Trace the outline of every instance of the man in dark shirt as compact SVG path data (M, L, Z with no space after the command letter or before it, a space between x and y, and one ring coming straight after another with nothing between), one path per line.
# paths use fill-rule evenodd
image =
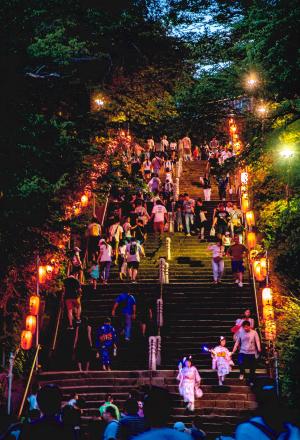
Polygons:
M223 238L222 237L228 230L228 222L230 217L229 213L225 210L225 207L222 203L216 211L214 217L213 227L215 227L219 238Z
M61 408L62 396L60 389L57 386L48 384L44 386L38 391L37 400L39 407L43 415L41 418L24 426L20 436L19 440L71 440L64 428L58 417Z
M71 275L65 279L64 284L65 291L64 293L64 297L67 310L69 325L68 329L73 329L73 309L76 319L76 323L80 324L81 308L81 303L80 299L81 291L81 286L79 282L72 272Z
M119 436L120 440L130 440L137 435L144 432L148 429L144 417L139 417L138 412L139 409L137 400L130 397L125 403L124 409L126 415L120 421L120 427Z
M243 259L245 255L246 255L248 251L246 247L242 244L239 241L239 236L236 235L234 238L234 244L229 247L228 253L232 260L232 272L235 278L235 282L240 286L238 287L243 287L243 274L245 270L245 268L243 264Z

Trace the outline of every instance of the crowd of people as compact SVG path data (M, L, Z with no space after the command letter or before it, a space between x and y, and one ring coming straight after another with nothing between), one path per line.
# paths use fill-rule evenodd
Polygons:
M170 418L174 404L172 397L168 391L162 388L151 386L144 386L138 390L133 390L121 406L115 401L113 395L107 394L103 403L99 408L98 416L93 418L84 428L82 418L85 401L76 392L69 396L69 400L63 403L63 396L61 390L56 385L48 384L40 388L36 385L27 400L28 405L27 411L22 420L11 423L6 430L0 437L1 440L115 440L196 440L208 438L202 427L202 417L193 416L190 429L181 421L176 421L170 424ZM282 406L271 382L263 385L257 390L258 407L256 413L244 422L236 426L234 437L227 435L216 436L217 440L240 440L256 440L281 439L298 440L300 436L300 429L292 421L291 417ZM180 374L181 386L187 387L184 381L190 380L190 388L194 379L199 386L200 380L199 373L191 364L188 358ZM188 368L190 372L183 371Z

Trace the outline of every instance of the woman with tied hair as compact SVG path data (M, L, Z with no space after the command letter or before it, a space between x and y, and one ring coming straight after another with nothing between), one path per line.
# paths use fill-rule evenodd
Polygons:
M226 375L230 373L233 362L231 359L231 352L227 349L226 344L226 338L221 335L219 345L214 348L215 349L210 350L212 357L212 369L216 370L218 375L219 385L222 386Z
M200 387L201 378L198 371L196 367L192 365L192 357L190 356L188 357L184 357L182 361L179 364L179 370L177 378L179 382L179 393L183 398L186 405L187 411L193 412L195 408L195 398L200 398L204 395Z

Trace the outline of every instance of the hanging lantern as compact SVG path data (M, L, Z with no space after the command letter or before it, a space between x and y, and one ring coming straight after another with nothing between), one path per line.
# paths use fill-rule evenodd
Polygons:
M31 295L29 301L29 311L31 315L33 315L37 316L39 312L40 300L39 296L35 295Z
M263 319L266 321L270 320L274 320L274 309L272 305L267 305L263 307Z
M248 173L246 172L241 172L241 184L245 184L245 186L248 182Z
M247 244L249 249L251 249L255 248L256 244L256 234L253 232L248 232L247 237Z
M254 260L253 263L253 271L255 278L258 282L260 282L264 281L265 278L262 272L261 267L259 260Z
M262 271L262 273L266 276L267 276L268 266L268 262L266 257L262 257L264 258L260 258L260 263Z
M39 266L38 269L38 279L40 284L44 284L46 282L47 278L47 273L46 266Z
M266 339L271 341L275 340L276 336L276 325L274 320L267 320L265 323L265 337Z
M273 292L271 288L267 287L265 287L262 291L262 300L263 306L273 305L272 304L273 296Z
M251 211L247 211L246 214L246 220L249 227L255 226L255 218L254 213L251 209Z
M248 211L249 207L250 206L248 196L246 192L245 194L243 194L241 206L242 212L245 213Z
M36 329L37 319L36 321L36 316L32 315L27 315L26 318L25 325L25 329L33 334L35 333Z
M21 334L21 339L20 344L22 349L24 350L28 350L32 347L33 337L32 332L28 330L23 330Z
M81 198L81 204L84 208L85 207L88 205L88 199L87 195L83 195Z
M230 132L232 133L236 133L237 129L237 126L234 124L233 123L230 127Z

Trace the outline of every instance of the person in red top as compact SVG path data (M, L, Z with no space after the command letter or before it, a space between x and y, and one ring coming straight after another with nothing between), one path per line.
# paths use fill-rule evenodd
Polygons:
M232 270L233 274L235 277L235 282L240 286L238 287L243 287L243 274L245 270L245 268L243 264L243 259L245 255L246 255L248 251L246 247L242 244L239 243L239 236L235 235L237 236L234 236L234 244L229 247L228 254L231 257L232 261Z

